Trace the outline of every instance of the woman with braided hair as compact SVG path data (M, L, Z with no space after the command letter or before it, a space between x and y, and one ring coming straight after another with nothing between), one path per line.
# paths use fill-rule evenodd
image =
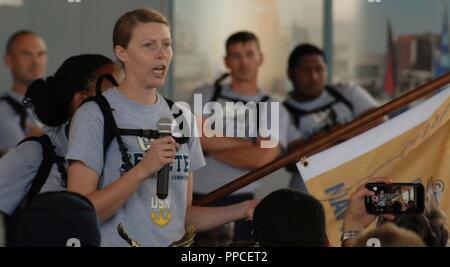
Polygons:
M24 100L25 104L31 107L36 117L45 125L47 136L31 139L38 142L23 142L8 152L0 161L0 211L8 215L12 214L23 200L34 190L36 194L40 192L66 190L66 164L63 160L67 150L68 137L67 137L68 123L77 108L87 97L95 95L96 79L105 73L113 73L114 63L107 57L100 55L78 55L66 60L53 76L36 80L28 87ZM44 150L49 147L54 153L54 163L41 184L36 185L36 178L42 163L47 160L44 156ZM7 232L7 245L11 244L10 229L9 217L5 217Z

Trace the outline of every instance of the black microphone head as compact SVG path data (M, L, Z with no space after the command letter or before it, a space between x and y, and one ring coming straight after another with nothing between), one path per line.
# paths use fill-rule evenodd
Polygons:
M165 117L161 118L160 119L157 124L157 128L159 133L162 134L167 134L171 135L172 133L172 120L168 118L163 118Z

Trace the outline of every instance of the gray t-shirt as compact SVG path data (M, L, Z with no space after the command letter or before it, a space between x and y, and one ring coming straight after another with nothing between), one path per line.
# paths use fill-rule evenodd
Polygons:
M118 211L115 215L101 225L102 246L129 246L127 242L120 237L116 228L121 223L130 237L144 246L157 246L164 247L181 238L185 232L185 221L188 178L188 173L205 165L200 143L198 138L190 137L188 143L180 146L174 162L171 166L168 197L164 200L159 200L156 194L156 175L149 177ZM86 166L95 171L103 181L100 187L105 187L117 180L123 173L121 155L115 138L107 149L105 161L103 155L103 137L104 121L103 116L97 104L89 101L78 109L71 123L68 151L66 159L82 161ZM157 95L158 101L152 105L145 105L137 103L121 94L115 87L103 93L113 109L113 115L119 128L128 129L157 129L157 122L161 117L173 118L168 105L161 95ZM123 140L127 147L132 164L136 165L144 156L145 151L147 151L150 140L134 136L122 136ZM190 129L195 130L195 124L192 114L184 114L184 116L191 116L192 122Z
M363 88L355 86L338 86L334 88L342 95L342 97L353 105L353 111L348 108L342 101L337 102L331 107L337 116L336 121L340 124L348 123L363 113L379 106L372 96L366 92ZM290 127L288 135L290 140L294 140L299 138L303 138L307 139L313 135L319 132L330 123L331 117L331 111L327 109L321 112L306 115L299 119L299 124L294 127ZM325 106L336 100L334 96L327 91L324 90L318 98L308 102L299 102L293 99L291 94L286 101L291 105L302 110L309 111Z
M363 88L355 86L338 86L334 88L353 106L353 111L341 101L336 103L331 106L336 115L336 121L340 124L348 123L366 111L376 108L378 105L371 95L366 92ZM291 124L296 127L289 127L288 138L291 142L301 138L307 139L317 133L321 132L327 125L331 123L331 111L327 109L320 112L306 115L299 119L298 125L294 125L293 119ZM335 101L337 99L327 91L324 90L320 96L312 101L306 102L299 102L293 99L292 94L291 93L286 101L291 105L302 110L311 111L329 104ZM299 172L295 169L290 183L290 187L306 192L307 190Z
M245 169L237 168L217 160L210 156L206 156L206 167L200 169L195 172L194 192L200 194L206 194L236 179L249 172L251 170ZM285 108L278 102L269 99L268 104L273 102L279 104L279 116L278 120L279 126L279 131L278 140L281 147L286 149L287 141L287 129L289 126L289 116ZM233 91L229 84L223 86L221 96L248 102L259 102L265 95L260 92L256 95L252 96L246 96L240 95ZM203 107L211 100L214 93L214 86L205 86L194 91L194 94L201 94ZM232 194L250 193L254 193L255 188L258 186L259 182L254 182L239 190ZM270 129L271 121L271 105L269 104L267 112L268 123ZM219 102L226 111L225 102L229 100L223 98L218 98L217 102ZM241 121L247 125L250 123L256 124L256 120L246 120L248 119ZM228 116L224 121L225 129L230 122L230 118ZM192 97L190 105L193 110L194 97ZM197 117L202 116L207 117L210 115L195 114ZM260 116L264 116L264 112L260 111ZM247 141L251 138L241 137ZM236 119L235 126L239 124ZM234 120L233 116L231 119Z
M32 182L43 160L42 147L38 142L28 141L10 150L5 156L0 159L0 210L7 214L11 214L26 195L31 187ZM67 148L67 138L63 127L61 128L49 128L45 129L52 142L55 147L55 151L57 155L64 156ZM61 178L61 174L58 170L55 163L46 181L40 192L57 191L61 191L66 190L65 183Z
M22 140L27 136L24 130L20 125L20 116L16 112L5 100L0 101L0 152L6 152L11 148L15 146ZM22 104L23 96L11 91L6 94L11 97ZM33 118L32 111L28 108L26 108L28 114L27 118L26 123L30 123L35 124L35 120Z

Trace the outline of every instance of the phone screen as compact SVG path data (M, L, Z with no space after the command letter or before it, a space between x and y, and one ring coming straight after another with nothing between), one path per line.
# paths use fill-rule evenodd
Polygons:
M366 187L375 193L372 197L366 197L366 209L368 213L375 214L391 213L394 214L418 214L423 212L424 200L424 187L420 184L413 184L409 183L405 184L397 183L395 184L367 184Z

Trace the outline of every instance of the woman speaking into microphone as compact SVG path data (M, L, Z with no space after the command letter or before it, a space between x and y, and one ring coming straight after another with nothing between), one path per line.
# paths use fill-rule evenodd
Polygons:
M125 75L119 85L106 91L103 95L110 107L117 128L122 130L105 149L104 137L105 117L98 103L86 102L76 113L71 124L67 158L70 162L68 173L68 190L82 194L91 200L101 220L102 246L128 246L127 242L118 234L117 227L121 224L131 239L137 240L141 246L168 246L183 237L187 225L193 224L198 231L208 230L233 221L250 217L258 201L252 200L229 206L214 208L192 206L192 195L193 171L205 165L199 139L193 133L196 127L193 116L184 112L182 116L191 116L190 136L185 143L177 143L172 136L156 137L141 135L133 133L157 132L158 122L161 118L175 119L171 112L171 104L157 92L157 88L164 85L173 54L170 28L166 18L156 11L142 8L124 14L116 23L113 34L113 43L115 55L121 64ZM157 197L157 173L168 164L170 165L168 195L164 200Z

